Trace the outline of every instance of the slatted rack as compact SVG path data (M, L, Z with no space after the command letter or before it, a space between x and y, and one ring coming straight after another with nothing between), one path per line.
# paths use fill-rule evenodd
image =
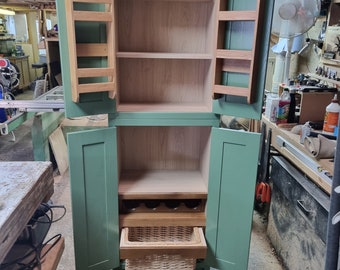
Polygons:
M256 95L256 64L259 52L259 48L261 40L259 36L261 33L260 29L261 29L264 5L264 0L256 0L256 9L252 10L233 10L229 7L226 0L220 0L220 9L218 13L218 37L216 55L216 62L215 83L213 89L213 98L219 98L223 95L230 95L246 97L248 103L253 103ZM230 23L232 25L233 22L254 22L254 27L252 30L252 36L240 37L245 40L252 38L251 44L251 48L228 48L229 44L234 36L234 34L239 35L241 33L234 33L239 29L227 29L226 24ZM227 74L235 74L248 76L248 82L246 87L244 81L238 83L242 84L242 86L229 84L229 82L223 82L223 76ZM244 42L238 42L239 46L244 46Z
M115 51L115 31L114 0L68 0L64 2L66 6L67 29L68 43L71 75L72 95L72 100L75 102L79 102L79 96L84 93L103 92L109 92L109 97L114 98L116 91L116 78L115 74L116 70ZM76 38L75 29L75 25L77 22L100 23L106 23L106 43L95 43L90 40L83 41L78 43ZM102 57L108 61L105 67L79 67L78 60L81 57L86 57L90 58L95 57ZM74 5L79 3L88 4L103 4L103 11L98 11L76 10Z

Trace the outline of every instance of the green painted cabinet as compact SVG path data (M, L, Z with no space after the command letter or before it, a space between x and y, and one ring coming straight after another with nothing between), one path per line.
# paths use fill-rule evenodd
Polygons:
M73 223L75 248L76 263L77 269L112 269L119 266L119 257L118 200L117 196L118 188L116 146L115 140L116 136L116 132L115 127L95 130L74 132L69 134L67 138L69 153L70 179L71 179Z
M253 203L257 166L258 153L260 136L253 133L213 128L212 137L211 155L207 210L206 238L208 247L208 254L207 261L208 265L217 269L247 269L252 219Z
M120 266L122 257L119 246L120 228L137 226L168 225L202 227L207 245L207 256L201 267L223 270L232 269L242 270L247 268L259 141L259 134L219 128L220 115L224 114L260 120L268 49L272 5L271 1L257 0L250 1L202 0L161 1L151 0L57 0L57 7L63 82L67 117L107 113L110 127L68 134L68 141L75 242L76 269L112 269ZM127 211L125 207L137 202L160 200L166 202L174 199L183 201L192 200L198 201L204 205L193 212L181 211L172 213L152 211L144 215L135 210ZM249 31L253 33L253 39L247 39Z

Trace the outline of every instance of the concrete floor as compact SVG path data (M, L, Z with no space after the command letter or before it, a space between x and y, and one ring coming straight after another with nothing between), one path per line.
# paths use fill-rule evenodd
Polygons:
M61 177L56 169L55 178L55 192L51 199L54 205L64 205L67 210L66 215L59 221L53 224L46 239L60 232L65 239L65 249L57 270L71 270L75 269L74 262L73 237L72 218L72 209L70 201L70 189L68 171ZM251 238L248 270L282 270L284 269L277 257L275 251L270 244L266 233L267 221L265 216L254 211L253 220L253 224ZM14 131L16 139L13 143L11 135L0 136L0 161L18 161L33 160L32 146L30 130L32 119L26 122ZM60 213L56 210L55 214L57 217Z

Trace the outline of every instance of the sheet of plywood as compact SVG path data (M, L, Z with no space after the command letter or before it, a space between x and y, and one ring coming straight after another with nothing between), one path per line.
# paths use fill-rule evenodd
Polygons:
M50 144L56 160L60 174L63 175L68 168L68 164L67 147L66 143L61 127L59 126L55 131L50 134L49 139Z

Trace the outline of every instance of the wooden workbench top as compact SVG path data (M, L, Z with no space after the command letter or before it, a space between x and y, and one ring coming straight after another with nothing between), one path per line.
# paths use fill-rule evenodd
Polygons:
M334 163L332 159L318 159L314 158L309 154L304 145L300 143L300 136L289 131L289 129L279 127L274 123L270 122L269 119L263 116L262 121L266 124L267 128L271 128L272 132L272 137L271 144L278 152L284 156L289 160L311 179L314 183L321 187L329 195L331 191L331 184L327 182L319 176L320 171L327 171L331 175L333 175ZM302 152L306 154L309 158L317 163L319 172L314 170L307 164L302 161L284 147L280 146L277 142L277 137L280 136L286 140L290 143L297 149Z
M53 193L53 184L54 184L52 162L45 162L31 161L29 162L0 162L0 263L4 258L40 204L48 199Z

